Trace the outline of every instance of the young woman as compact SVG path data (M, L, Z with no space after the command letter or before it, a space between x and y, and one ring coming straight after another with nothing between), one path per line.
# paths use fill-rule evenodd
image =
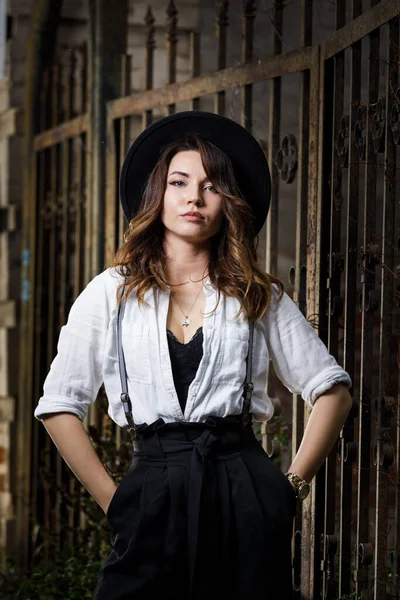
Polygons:
M165 600L214 599L246 600L250 598L286 599L291 597L291 535L296 502L306 498L309 483L334 444L350 408L350 378L330 354L276 278L265 274L256 261L256 237L266 219L270 195L270 175L263 151L248 131L229 119L205 112L183 112L161 119L142 132L131 147L123 165L120 186L122 205L130 225L123 245L116 254L114 266L93 279L72 306L67 325L61 331L57 353L34 416L41 419L68 465L104 510L115 532L112 551L103 565L94 596L95 600L149 600L158 594ZM270 420L274 409L265 391L270 359L278 376L291 392L298 392L313 409L302 442L287 477L274 465L253 435L252 420ZM133 463L117 488L99 460L81 422L103 382L108 396L110 417L120 426L128 426L133 440Z

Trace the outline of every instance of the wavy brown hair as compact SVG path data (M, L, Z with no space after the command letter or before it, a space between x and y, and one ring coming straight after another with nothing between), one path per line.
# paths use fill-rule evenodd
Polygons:
M241 193L237 184L231 159L220 149L198 134L190 134L179 141L171 143L163 152L149 178L143 194L138 213L132 218L125 234L124 243L118 250L114 258L113 265L121 275L127 278L124 299L136 288L136 293L139 304L145 305L144 294L152 287L157 287L166 292L168 288L166 273L166 255L164 245L164 226L161 219L161 214L169 166L172 159L178 152L191 150L200 152L203 167L210 181L222 198L223 221L219 232L210 239L210 250L208 270L210 281L218 291L218 304L221 293L238 299L240 307L237 317L242 313L250 322L259 319L267 310L272 294L272 283L276 283L282 296L284 289L282 282L275 277L267 274L259 267L256 253L258 242L254 226L254 216L250 206Z

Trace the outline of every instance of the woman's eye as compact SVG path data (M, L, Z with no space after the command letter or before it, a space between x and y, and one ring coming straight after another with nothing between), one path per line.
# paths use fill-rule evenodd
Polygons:
M217 192L216 188L214 186L210 185L208 187L207 185L205 189L210 189L214 192Z
M171 185L184 184L184 182L180 180L176 180L178 181L174 181L170 182L170 186ZM178 187L182 187L179 185L178 185Z

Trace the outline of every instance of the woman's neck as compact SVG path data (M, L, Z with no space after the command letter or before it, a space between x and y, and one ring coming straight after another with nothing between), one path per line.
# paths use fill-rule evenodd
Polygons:
M175 244L172 248L169 244L166 249L166 274L168 282L175 285L193 281L199 281L205 278L208 274L209 256L209 248L200 248L187 244L183 244L178 247Z

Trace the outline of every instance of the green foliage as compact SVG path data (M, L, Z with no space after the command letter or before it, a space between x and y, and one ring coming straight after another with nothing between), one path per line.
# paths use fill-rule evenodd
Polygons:
M33 550L30 566L23 575L16 565L10 560L4 573L0 573L1 600L85 600L93 597L101 565L111 549L112 530L101 508L72 475L75 484L71 492L69 481L60 486L53 471L44 467L44 459L40 472L42 486L54 500L57 495L61 500L61 533L58 537L53 528L46 530L43 524L32 522L32 529L34 533L32 544ZM132 456L132 444L126 440L117 448L113 428L108 428L101 436L97 429L90 427L89 434L101 461L117 484L130 467ZM80 514L85 525L78 528L76 516ZM70 523L71 511L75 515L73 527Z
M21 578L12 564L10 563L6 573L0 575L1 579L2 596L3 600L84 600L92 598L96 584L101 563L93 549L84 547L68 547L55 554L54 559L45 564L29 569L25 577Z

